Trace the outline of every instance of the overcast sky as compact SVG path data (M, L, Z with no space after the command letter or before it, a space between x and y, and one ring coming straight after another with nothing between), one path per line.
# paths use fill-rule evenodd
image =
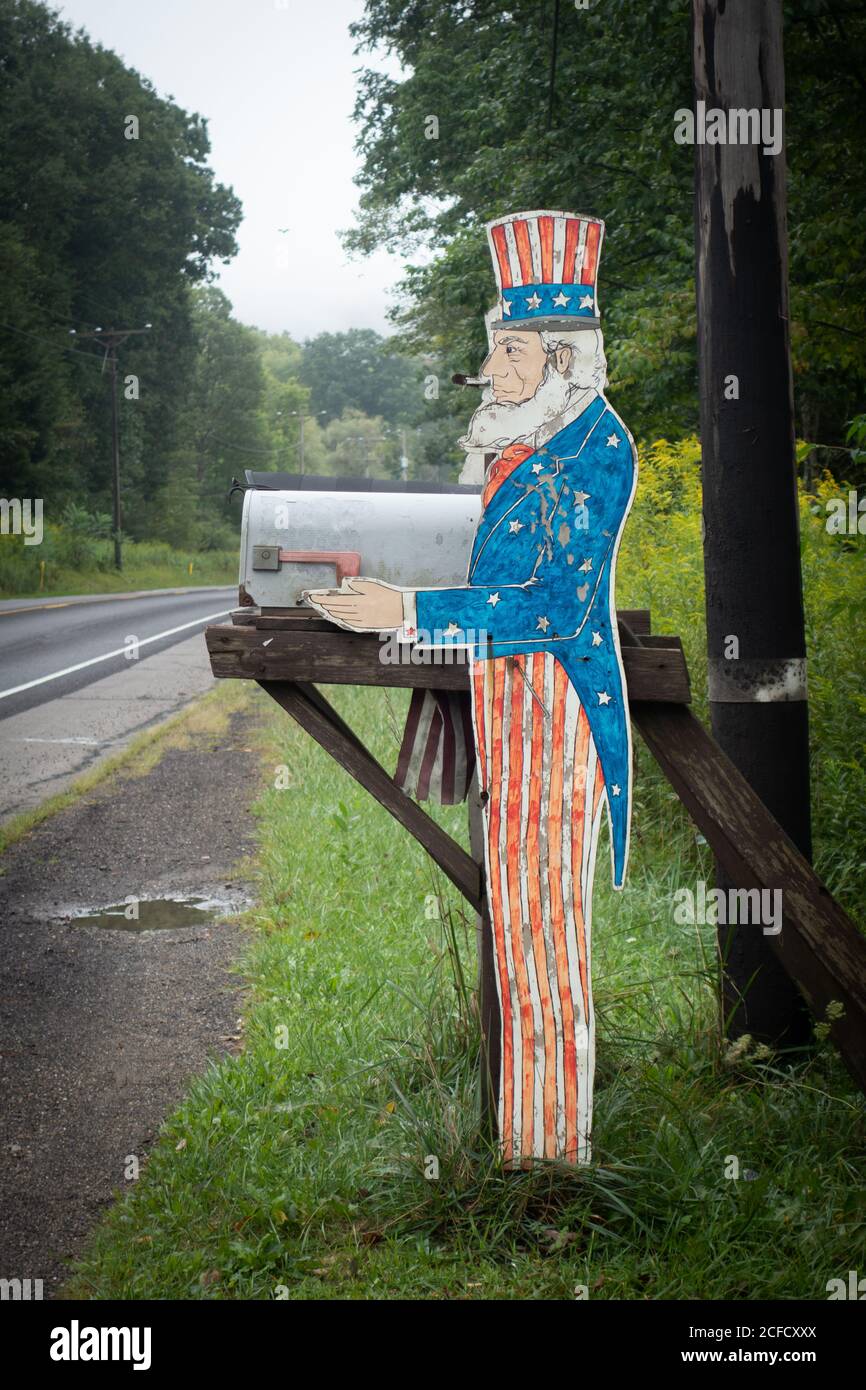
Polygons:
M180 107L207 117L211 143L210 164L219 182L232 186L243 205L244 218L238 236L240 251L228 267L219 267L219 284L232 301L237 318L271 331L288 330L295 338L357 326L389 331L385 318L390 289L401 276L401 262L385 254L349 263L335 233L351 226L359 192L351 180L358 166L351 115L355 93L354 68L371 62L369 55L354 57L347 25L363 13L363 0L66 0L56 4L64 19L110 49L152 82L161 96L172 96Z

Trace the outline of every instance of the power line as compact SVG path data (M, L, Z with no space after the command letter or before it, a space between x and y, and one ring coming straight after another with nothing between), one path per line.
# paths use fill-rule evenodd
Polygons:
M110 322L121 316L116 306L113 310L106 309L104 304L95 300L90 294L79 292L75 296L76 300L89 305L99 311L102 316L104 322ZM126 306L127 312L130 306L127 302ZM82 318L81 322L85 322Z
M103 364L104 360L104 355L92 353L61 343L56 343L52 340L7 324L0 323L0 329L21 335L54 348L55 350L68 352L90 358Z

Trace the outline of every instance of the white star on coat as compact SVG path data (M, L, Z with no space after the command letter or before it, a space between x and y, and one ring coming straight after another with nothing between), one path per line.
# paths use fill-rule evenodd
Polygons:
M591 572L593 567L591 558L587 557L579 567L579 571L587 573Z
M532 466L532 472L535 474L539 474L543 469L543 464L537 463Z
M509 532L516 535L523 527L523 523L519 520L514 520L509 523Z
M620 795L621 789L618 784L613 784L611 788L612 795L615 797Z
M490 595L487 601L488 604L495 607L500 600L500 596L498 592L497 592Z
M511 305L509 301L505 300L503 303L503 317L508 317L511 313Z
M534 291L531 296L527 297L526 303L528 308L532 310L536 310L541 306L542 300Z
M578 506L583 506L590 497L592 496L582 491L578 491L574 493L575 505Z
M593 631L592 634L592 646L594 647L602 645L603 640L600 633Z
M565 307L570 301L571 296L566 296L561 289L558 294L552 300L553 305L557 307Z
M452 619L448 626L444 631L444 635L449 636L454 636L462 630L460 628Z
M607 447L612 447L617 448L620 442L620 439L614 431L607 439Z
M611 696L605 691L597 692L600 705L605 706L609 704L611 700Z
M592 309L594 306L593 296L587 295L580 299L580 308L583 309L587 308Z
M540 616L538 619L537 627L546 633L549 626L549 619L545 616Z

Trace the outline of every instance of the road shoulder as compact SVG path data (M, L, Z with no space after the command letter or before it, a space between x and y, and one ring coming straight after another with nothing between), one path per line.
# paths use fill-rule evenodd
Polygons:
M0 1143L4 1196L0 1230L0 1275L43 1280L45 1296L50 1298L107 1203L128 1185L127 1173L146 1155L168 1110L182 1098L191 1078L204 1070L209 1059L237 1051L240 985L232 970L246 942L243 927L231 919L147 932L80 926L71 914L83 908L153 897L218 896L236 900L248 884L244 861L254 848L252 807L264 782L256 731L263 709L251 692L234 684L200 701L147 749L79 800L43 822L3 855L0 882L0 1015L4 1042L0 1059Z
M121 671L101 677L80 690L62 695L12 715L0 722L0 753L5 771L0 795L0 819L24 815L68 790L74 780L127 749L135 738L179 712L195 698L214 689L215 684L201 632Z

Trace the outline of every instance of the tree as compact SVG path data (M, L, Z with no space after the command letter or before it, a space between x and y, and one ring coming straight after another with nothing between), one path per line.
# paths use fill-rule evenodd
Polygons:
M373 416L378 414L391 423L413 418L423 400L417 366L395 350L391 343L372 330L351 329L344 333L324 333L308 340L304 345L299 373L301 381L310 388L310 408L315 413L323 412L326 420L336 419L348 408Z
M134 534L162 533L178 544L208 544L215 528L224 536L226 525L237 526L238 508L227 499L231 478L248 467L261 468L275 466L272 440L264 426L265 379L256 332L232 318L230 303L222 291L210 285L193 291L193 328L196 346L194 365L179 412L176 433L179 443L170 457L169 474L136 523L127 523Z
M286 333L270 335L261 330L252 330L258 344L265 385L263 404L263 430L271 449L271 461L260 466L283 471L295 472L301 469L300 444L302 417L304 422L304 469L314 473L323 460L320 440L310 416L310 390L297 379L303 349Z
M364 477L400 477L400 451L399 438L392 433L387 433L387 425L381 416L371 417L356 409L347 408L339 419L330 421L323 432L323 441L326 454L326 472L337 475Z
M605 217L610 228L602 262L601 298L612 359L619 343L642 342L624 364L619 397L629 417L665 419L665 427L684 430L696 425L691 225L691 161L673 141L672 112L691 101L689 0L662 0L648 7L612 0L587 12L561 6L553 102L549 85L553 7L522 0L504 7L453 0L368 0L364 18L354 29L360 48L386 46L394 52L408 74L399 80L369 70L362 74L356 111L359 124L361 211L357 229L346 239L350 249L366 253L381 244L408 254L420 245L436 251L435 257L411 268L402 287L404 304L394 315L409 350L436 352L458 370L474 370L484 354L483 314L492 301L492 281L483 223L503 211L522 207L569 207Z
M41 303L47 285L35 250L26 244L21 230L11 223L0 223L0 280L3 286L2 327L0 331L0 455L3 461L3 486L9 495L30 496L56 495L68 485L69 469L63 465L63 437L81 428L82 416L72 384L68 358L62 351L46 352L44 339L53 331Z
M92 499L99 507L107 504L110 472L109 401L93 344L70 338L70 329L154 325L148 339L131 340L121 349L121 375L134 374L140 382L136 427L141 450L124 477L128 516L164 483L175 440L174 427L195 350L190 321L188 288L209 278L211 262L233 257L241 206L232 192L215 182L207 163L209 144L206 121L157 96L152 85L80 31L76 33L51 10L29 0L0 0L0 130L5 154L0 167L0 246L18 284L26 246L28 291L5 299L0 332L0 378L16 380L16 393L6 401L2 430L14 445L7 488L24 493L38 487L56 509L66 499Z
M521 0L500 7L485 0L367 0L363 19L352 28L360 51L388 49L403 68L400 78L367 69L361 75L356 110L362 159L360 216L346 246L361 255L383 246L405 253L432 252L409 268L394 319L407 352L435 352L455 370L475 370L485 350L481 316L492 301L492 281L483 222L517 207L569 208L603 217L609 227L601 263L600 294L610 368L618 405L643 435L689 432L697 427L692 192L694 150L673 140L675 111L691 107L690 0L606 0L588 10ZM785 7L788 87L786 153L790 168L790 215L792 332L799 428L841 445L847 420L861 407L866 386L865 280L866 274L866 120L862 53L866 44L866 9L834 0L789 0ZM558 15L557 65L550 80L554 16Z

